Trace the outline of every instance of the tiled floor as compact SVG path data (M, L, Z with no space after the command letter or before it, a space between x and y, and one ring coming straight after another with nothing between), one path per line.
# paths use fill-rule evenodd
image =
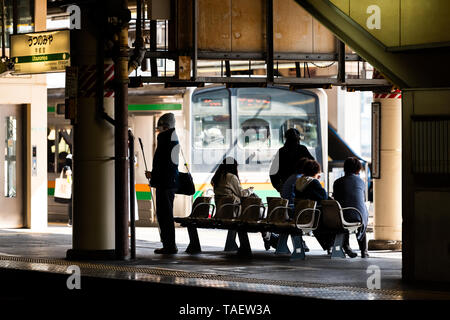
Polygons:
M195 255L189 255L183 252L189 242L186 229L177 228L177 242L180 254L169 256L154 255L153 250L160 246L158 228L137 228L137 259L133 261L111 262L75 262L65 260L65 251L71 247L71 228L61 225L53 225L40 233L32 232L26 229L14 230L0 230L0 267L24 270L36 270L62 274L68 274L67 267L76 263L81 269L82 276L113 278L226 289L328 299L365 300L436 299L450 299L450 292L407 287L401 283L401 252L370 252L371 259L331 259L321 250L314 238L306 237L306 241L311 250L307 255L306 260L290 260L289 256L275 255L273 249L269 252L265 252L260 235L250 234L253 253L252 257L242 258L231 252L226 253L222 251L227 232L219 230L198 230L202 245L203 253ZM380 269L380 289L368 289L368 283L375 283L368 278L373 274L368 272L368 267ZM357 248L356 241L352 239L352 247Z

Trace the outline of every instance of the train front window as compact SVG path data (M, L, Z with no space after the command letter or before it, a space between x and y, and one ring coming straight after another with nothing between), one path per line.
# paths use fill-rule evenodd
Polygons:
M320 154L319 147L317 97L310 93L294 92L282 89L272 88L241 88L237 90L237 108L238 122L240 130L239 135L239 147L245 151L244 160L248 170L252 170L251 165L252 160L260 167L265 167L269 165L278 149L284 145L284 132L290 128L294 128L298 129L301 135L301 143L307 147L314 156Z
M225 89L221 89L197 94L193 96L193 133L194 149L225 149L230 146L231 136L230 132L231 126L231 122L229 100L229 92Z

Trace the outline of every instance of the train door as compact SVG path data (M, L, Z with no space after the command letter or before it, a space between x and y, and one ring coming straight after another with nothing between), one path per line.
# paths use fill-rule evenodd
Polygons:
M5 228L19 228L24 226L24 192L25 188L24 169L24 148L26 143L24 143L24 125L25 107L22 105L0 105L0 144L4 144L0 148L0 227Z

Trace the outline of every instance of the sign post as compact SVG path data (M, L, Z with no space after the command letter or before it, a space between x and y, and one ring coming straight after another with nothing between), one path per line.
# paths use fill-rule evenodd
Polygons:
M33 74L53 72L64 72L66 67L70 65L70 30L52 31L11 35L10 41L11 45L11 57L14 64L14 74Z
M380 179L380 152L381 130L381 103L377 102L373 102L372 105L372 179Z

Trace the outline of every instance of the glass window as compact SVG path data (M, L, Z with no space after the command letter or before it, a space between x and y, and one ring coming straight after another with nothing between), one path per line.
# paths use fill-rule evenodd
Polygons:
M18 33L34 32L34 1L24 0L16 0L17 4L18 14ZM13 28L13 0L5 0L5 13L6 17L5 22L5 32L6 30L5 46L7 49L10 45L9 42L9 35L12 34ZM0 32L2 32L2 25L0 22ZM0 49L2 45L0 40ZM1 14L1 8L0 11Z
M290 128L297 128L301 134L301 143L307 147L313 156L320 153L318 149L320 148L318 130L317 97L312 94L297 92L274 88L241 88L237 90L237 104L238 122L240 130L239 137L239 146L248 152L244 159L250 158L256 160L257 164L270 164L277 150L284 145L284 132ZM253 170L249 166L247 170Z
M17 132L17 128L16 124L17 122L16 117L12 116L8 116L6 119L6 127L5 156L4 169L5 175L4 196L8 198L16 197L16 146L17 138L16 134Z
M221 89L195 94L192 99L193 101L193 133L194 149L225 149L230 145L231 137L231 122L229 102L229 92L225 89Z

